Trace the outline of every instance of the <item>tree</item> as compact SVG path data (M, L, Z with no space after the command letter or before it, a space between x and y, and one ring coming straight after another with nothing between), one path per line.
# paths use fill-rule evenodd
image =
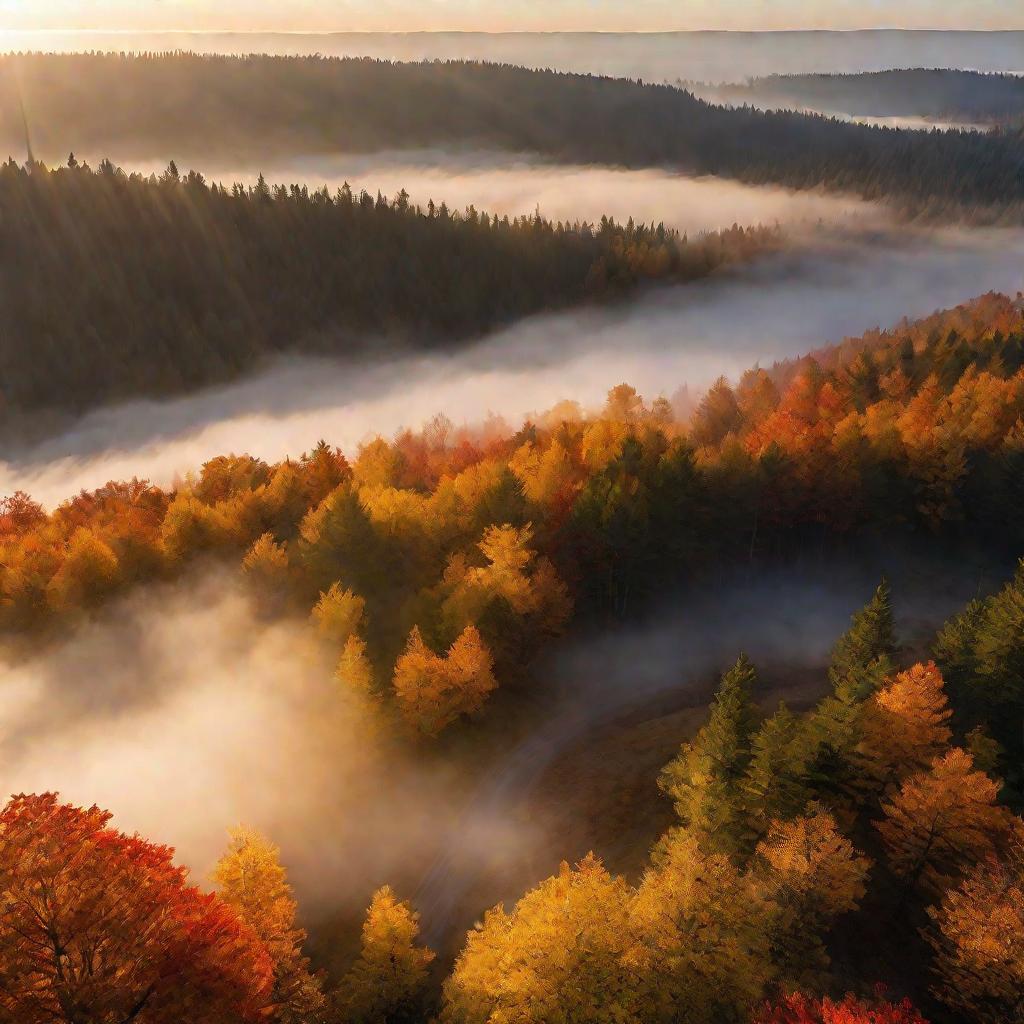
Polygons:
M742 785L751 760L751 741L757 714L750 695L757 680L755 670L746 655L741 655L733 668L724 675L709 712L708 720L691 743L684 744L678 756L664 768L659 779L659 787L673 799L680 818L689 829L703 837L711 849L731 853L741 846L745 838Z
M224 901L187 884L186 870L173 864L171 850L109 828L110 814L93 807L86 810L59 803L55 794L13 796L0 815L0 1016L19 1024L130 1024L135 1021L157 1024L223 1024L227 1021L257 1021L270 999L274 962L257 936Z
M272 608L278 607L289 592L291 581L291 572L288 553L284 546L275 542L272 533L266 531L252 545L242 560L242 569L246 578L251 584L258 598Z
M367 696L373 693L375 689L373 667L366 653L366 644L358 635L352 634L347 640L335 673L338 680L350 691L362 696Z
M755 835L763 836L772 821L791 819L803 811L813 792L807 778L809 753L806 741L804 724L783 703L774 715L765 720L752 739L751 756L742 786L748 822Z
M952 714L946 699L942 677L934 662L916 665L897 676L868 700L860 720L860 741L856 750L856 761L868 787L878 793L884 792L907 775L926 769L945 749L952 734L947 724Z
M308 961L301 952L306 933L296 926L297 905L280 859L280 850L253 829L239 828L232 832L229 847L216 866L212 876L221 897L259 937L274 963L274 980L271 1002L274 1020L286 1024L311 1024L323 1016L327 1004L318 981L310 974Z
M117 556L106 542L89 529L80 528L75 531L70 540L61 566L51 579L47 587L48 600L55 609L62 611L95 607L109 597L119 583L119 568Z
M927 910L934 924L926 934L936 953L935 967L938 977L934 992L945 1004L976 1024L1014 1024L1024 1019L1024 827L1018 819L1006 854L1001 858L987 858L976 865L961 885L947 892L941 904Z
M837 1002L827 997L817 999L796 992L763 1007L753 1024L929 1024L907 998L896 1004L885 1000L883 994L871 1002L857 998L852 993Z
M982 772L975 770L971 756L962 749L955 748L944 756L935 760L929 770L910 776L890 802L882 803L885 818L875 823L887 851L890 869L910 886L918 886L932 894L942 892L957 880L968 866L993 853L997 837L1008 827L1009 813L995 803L999 785Z
M850 628L840 638L833 650L829 673L830 682L837 697L848 702L862 700L874 692L893 671L893 658L896 652L895 632L891 601L891 592L887 581L883 580L866 606L853 616Z
M459 717L477 713L483 706L488 696L498 686L493 674L492 659L475 626L468 625L443 658L431 651L424 642L418 627L414 627L409 637L405 651L396 662L393 683L400 710L408 723L429 736L435 736Z
M708 390L701 400L694 416L691 428L691 437L695 445L704 446L712 446L720 444L728 434L739 431L742 424L742 416L734 392L724 377L719 377Z
M629 913L637 947L630 960L635 964L641 1002L639 1016L644 1021L674 1022L682 1019L697 1024L713 1024L720 1020L743 1020L774 979L771 923L776 910L762 886L748 873L742 872L725 854L707 852L699 838L683 827L671 830L656 847L652 866L644 875Z
M389 887L385 886L373 894L363 927L360 954L339 990L339 1003L343 1019L348 1024L408 1024L424 1019L424 1006L429 966L435 955L430 949L416 944L419 933L418 917L407 903L398 901Z
M441 1019L444 1024L480 1024L504 1020L528 1024L547 1024L553 1020L571 1024L640 1024L633 1010L635 979L626 959L631 946L629 912L631 890L623 879L609 875L599 860L590 855L572 869L563 862L559 872L522 897L509 914L499 905L486 913L481 926L470 932L464 949L444 987Z
M776 907L770 927L776 963L788 983L819 983L830 963L822 939L836 918L855 909L865 894L865 882L870 862L858 854L849 840L839 832L834 817L822 808L812 805L810 814L787 822L774 822L756 849L751 869Z
M365 600L350 589L343 590L339 582L335 582L321 595L311 614L313 620L321 637L339 649L344 649L350 638L357 634L364 622Z

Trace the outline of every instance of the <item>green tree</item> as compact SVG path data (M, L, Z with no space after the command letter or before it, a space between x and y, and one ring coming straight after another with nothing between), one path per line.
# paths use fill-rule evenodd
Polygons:
M659 787L674 800L676 810L685 826L704 840L710 849L722 852L734 852L744 844L746 829L743 807L743 783L751 761L751 743L757 720L757 711L752 701L752 691L756 683L756 671L746 655L741 655L733 668L724 674L710 709L708 720L691 743L684 744L678 756L664 768L659 779Z

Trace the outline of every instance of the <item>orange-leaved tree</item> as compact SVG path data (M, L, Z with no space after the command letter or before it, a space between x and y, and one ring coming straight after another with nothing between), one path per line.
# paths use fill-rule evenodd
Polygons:
M131 1024L134 1020L151 1024L222 1024L259 1019L268 1001L274 974L272 960L254 932L219 898L188 884L186 870L173 864L173 850L109 828L110 814L95 807L84 810L59 801L55 794L13 796L0 813L0 1019L26 1024Z

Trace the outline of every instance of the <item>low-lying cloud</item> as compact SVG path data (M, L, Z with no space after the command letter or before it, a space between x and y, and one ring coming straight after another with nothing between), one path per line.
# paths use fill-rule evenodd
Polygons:
M589 407L599 406L609 386L627 380L646 396L669 395L682 384L701 389L721 373L734 377L752 364L800 354L829 342L957 304L989 290L1017 292L1024 253L1024 231L994 230L836 235L702 283L651 291L624 305L532 318L449 356L385 355L373 362L292 360L232 386L169 401L131 403L90 413L67 431L31 445L0 444L0 494L23 488L50 507L78 491L136 475L165 486L217 454L246 452L272 461L303 452L323 437L349 452L373 433L388 436L403 427L416 428L440 410L458 424L478 423L494 412L516 425L522 416L570 397Z

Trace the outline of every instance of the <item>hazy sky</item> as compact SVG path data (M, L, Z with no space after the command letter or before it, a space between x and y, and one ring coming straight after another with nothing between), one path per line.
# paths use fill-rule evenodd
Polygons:
M212 29L306 31L523 30L597 30L750 29L890 27L984 29L1024 28L1023 0L0 0L0 29L88 28L97 29Z

